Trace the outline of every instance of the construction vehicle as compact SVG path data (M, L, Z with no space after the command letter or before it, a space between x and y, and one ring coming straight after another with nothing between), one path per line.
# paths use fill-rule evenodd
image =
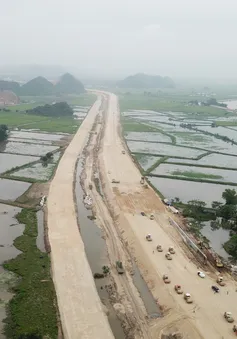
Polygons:
M233 331L237 336L237 326L236 323L233 327Z
M120 181L115 179L112 179L112 183L120 183Z
M219 293L220 290L219 287L218 287L214 285L210 287L212 288L212 289L215 293Z
M225 286L226 285L224 281L223 282L223 277L222 276L218 276L216 282L221 286Z
M215 261L216 267L221 268L225 267L224 266L224 265L220 259L221 258L216 258Z
M159 252L163 252L163 249L161 245L157 245L157 251Z
M151 234L147 234L146 237L147 242L148 241L152 241L152 239Z
M181 285L175 285L174 288L178 295L179 294L183 294L183 289L182 291Z
M231 323L234 322L234 319L231 312L226 312L224 313L224 317L227 321L227 322Z
M173 246L170 246L168 250L170 252L168 253L175 254L175 251Z
M190 294L191 293L186 293L184 294L184 298L186 302L186 303L191 304L189 303L193 303L193 300Z
M167 274L165 274L164 273L163 278L164 283L169 284L170 282L170 280Z
M141 183L143 185L145 181L145 177L142 176L140 181L140 185Z
M122 150L122 154L125 154L125 152L126 151Z
M171 256L170 252L167 252L165 255L166 259L168 260L172 260L172 254Z
M150 216L150 220L154 220L154 215L152 213Z
M116 261L116 267L117 271L119 274L123 274L124 272L124 270L123 265L121 261Z

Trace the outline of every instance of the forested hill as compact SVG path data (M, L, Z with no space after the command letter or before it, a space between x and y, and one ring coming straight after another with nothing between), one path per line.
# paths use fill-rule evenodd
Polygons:
M22 86L20 92L22 96L37 96L52 95L53 93L53 91L54 85L45 78L40 76L31 80Z
M164 77L157 75L154 76L140 73L128 77L123 80L118 82L117 86L121 88L172 88L176 87L174 82L171 78L166 76Z
M70 74L66 73L60 77L58 81L55 85L42 76L39 76L29 81L21 86L16 82L6 81L0 80L0 91L10 90L19 96L45 96L71 94L79 94L85 92L84 86L80 81Z
M85 92L85 90L83 84L69 73L67 73L63 75L58 82L54 87L54 89L55 93L60 94L79 94Z
M43 106L39 106L30 110L25 111L29 114L53 117L66 117L71 116L72 118L73 112L73 111L71 107L65 102L61 102L50 105L48 104L47 104Z

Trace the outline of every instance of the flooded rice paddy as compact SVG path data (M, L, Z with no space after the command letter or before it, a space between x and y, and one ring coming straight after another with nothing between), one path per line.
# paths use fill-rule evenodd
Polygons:
M138 155L140 156L136 156L136 158L139 163L144 170L148 170L154 163L161 159L161 157L157 156L141 155L142 156Z
M206 155L206 156L198 160L184 159L178 159L170 157L167 161L170 162L179 162L192 164L208 166L214 166L230 168L236 168L237 170L237 156L233 156L223 155L213 153L213 154Z
M195 158L204 153L206 151L198 150L197 150L190 148L175 146L167 144L156 143L152 143L139 141L127 141L127 144L131 152L146 153L150 153L160 155L176 156L188 158Z
M151 141L162 142L171 142L171 138L170 137L163 134L154 132L152 133L147 132L143 132L142 134L139 132L127 132L125 136L128 140L146 141L147 142Z
M0 225L1 223L0 232L0 265L5 261L13 258L20 254L21 252L13 246L14 239L22 235L24 230L25 226L21 224L19 224L15 217L21 210L20 208L7 205L3 204L0 204Z
M46 153L55 151L59 147L53 146L49 146L38 144L30 144L19 142L14 142L10 141L0 146L0 152L11 153L27 155L32 155L41 156L46 154Z
M2 266L3 262L14 258L21 253L19 250L14 247L13 243L16 238L23 234L24 229L26 225L19 224L15 217L15 215L21 211L21 209L16 207L0 204L0 261L0 338L2 339L6 338L3 333L4 325L3 320L7 317L6 310L6 305L13 296L13 294L9 291L10 287L14 285L17 278L13 273L4 270Z
M50 179L53 173L55 166L55 164L53 163L49 163L44 165L43 163L39 162L40 163L36 163L31 166L20 169L16 171L11 172L10 176L16 177L27 178L33 179L41 181L46 181Z
M18 198L20 196L29 188L31 184L26 182L19 181L6 179L0 178L0 199L3 200L14 200Z
M0 174L1 174L15 167L17 167L22 166L35 161L39 160L39 157L29 156L17 155L4 153L0 153Z
M178 196L182 202L187 203L188 201L196 199L201 200L207 203L207 206L211 207L211 203L214 201L219 201L224 202L222 198L222 194L224 190L228 188L232 189L236 189L236 186L223 185L210 183L192 182L184 180L177 180L166 178L150 177L149 179L154 186L167 198L172 199Z
M173 176L173 175L182 177L188 177L186 173L190 174L188 173L192 172L192 177L194 178L198 178L202 179L201 173L202 174L204 179L206 175L206 179L226 182L230 182L237 183L237 171L231 170L227 170L208 168L203 167L175 165L169 164L161 164L156 169L152 171L152 174L163 175L168 175Z
M61 139L63 135L59 134L55 134L36 132L38 133L33 132L17 131L11 131L10 136L10 137L26 139L35 140L53 141L57 141Z

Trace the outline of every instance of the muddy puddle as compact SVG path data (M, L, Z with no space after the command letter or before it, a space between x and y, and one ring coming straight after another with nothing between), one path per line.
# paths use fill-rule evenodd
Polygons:
M91 211L86 209L84 205L83 200L84 193L81 186L80 181L80 177L82 169L82 164L79 160L77 169L75 190L76 200L78 215L78 223L80 226L80 232L85 246L85 250L90 267L93 275L96 273L102 273L102 267L105 265L111 266L110 265L107 255L106 246L106 242L102 237L102 233L101 231L92 220L87 217L92 215ZM116 315L114 310L110 303L109 299L109 295L104 286L110 284L109 278L104 278L102 279L95 279L95 283L97 290L102 302L107 308L109 313L108 315L108 319L115 338L118 339L125 339L126 337L124 333L120 322Z
M40 210L36 213L37 217L37 229L38 233L36 241L36 244L38 248L41 252L46 252L44 237L44 212L41 210Z
M15 167L19 167L35 161L39 160L39 157L29 156L18 155L12 154L0 153L0 174L5 172Z
M14 258L21 252L13 246L14 239L22 235L24 230L25 226L21 224L20 225L14 216L22 210L16 207L0 204L0 261L0 339L6 338L2 333L4 326L3 320L6 318L6 305L9 301L12 298L13 294L9 292L9 288L15 284L17 278L14 274L3 269L2 265L4 261Z
M154 298L142 276L135 262L133 261L132 260L133 273L134 271L133 277L133 281L138 291L146 309L149 317L152 318L157 318L162 316L161 310L159 308Z
M0 178L0 199L5 200L14 200L16 199L24 193L31 185L30 183L13 180L4 179Z

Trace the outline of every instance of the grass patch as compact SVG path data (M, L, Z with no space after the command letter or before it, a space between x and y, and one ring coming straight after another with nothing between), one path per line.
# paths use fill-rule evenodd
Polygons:
M223 179L223 177L219 175L209 174L201 172L185 171L181 171L177 170L170 173L173 175L184 176L190 178L196 178L213 179Z
M12 112L6 112L0 111L0 118L1 124L6 124L10 128L36 129L37 129L49 132L75 133L81 123L81 121L73 119L72 117L52 118L30 115L24 113L16 112L10 111Z
M146 125L138 122L127 119L121 119L122 126L123 130L124 133L129 132L158 132L157 128Z
M122 112L131 109L146 110L163 111L167 112L169 111L178 112L182 112L187 114L191 114L193 119L199 119L212 116L215 117L226 117L233 116L234 114L218 108L209 106L187 106L187 103L193 98L187 97L183 101L181 96L180 99L178 96L172 97L161 95L157 97L146 96L142 93L138 94L131 94L120 94L119 97L120 109Z
M36 211L32 209L23 209L16 217L19 222L26 225L23 235L15 239L14 246L22 252L20 255L4 264L4 268L20 276L20 280L14 288L15 296L9 301L5 330L7 337L12 339L25 338L40 338L45 337L53 339L57 337L58 330L57 325L56 309L55 304L56 298L53 283L50 274L50 260L47 253L43 253L36 247L37 227L37 222Z
M237 121L215 121L216 126L224 126L222 127L229 126L237 126Z

